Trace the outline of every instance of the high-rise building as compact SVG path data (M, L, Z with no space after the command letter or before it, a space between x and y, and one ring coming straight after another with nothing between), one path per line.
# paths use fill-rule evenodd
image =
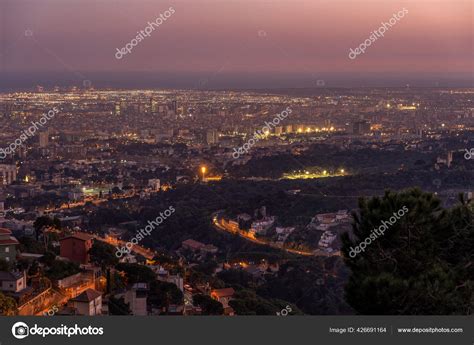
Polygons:
M115 115L120 115L121 113L121 106L119 102L117 102L116 104L115 102L114 111Z
M154 114L158 112L158 102L152 98L150 100L150 111L153 115Z
M450 167L452 163L453 159L453 151L448 151L446 160L447 162L447 166Z
M361 135L365 134L370 133L370 123L364 120L360 120L362 121L357 121L353 123L353 134L356 135Z
M206 131L206 141L208 145L217 144L218 142L218 134L217 130L213 129Z
M49 144L49 133L47 129L46 131L42 132L39 133L39 144L40 148L44 148L48 146Z
M160 189L160 179L149 179L148 182L148 186L154 191L159 191Z
M0 184L7 185L11 184L12 182L16 180L16 165L0 164Z

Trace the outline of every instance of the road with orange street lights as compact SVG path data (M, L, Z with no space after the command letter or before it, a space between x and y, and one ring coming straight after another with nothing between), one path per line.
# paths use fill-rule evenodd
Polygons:
M225 231L232 234L237 235L247 240L257 244L264 245L277 249L283 250L293 254L305 256L318 256L314 252L295 250L297 249L285 248L281 247L271 242L256 238L248 233L241 231L236 231L227 227L219 220L218 215L213 215L212 222L215 228L222 231Z

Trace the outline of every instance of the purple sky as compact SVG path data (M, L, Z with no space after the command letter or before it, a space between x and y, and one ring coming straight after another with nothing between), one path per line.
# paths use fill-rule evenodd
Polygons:
M20 76L51 73L70 74L73 79L107 72L117 75L126 72L165 73L169 76L175 75L198 74L208 79L227 78L259 75L327 79L334 75L368 76L386 76L390 75L425 78L432 75L456 78L471 78L473 68L472 1L468 0L271 0L183 0L179 1L119 0L0 0L0 72L10 76ZM151 21L172 6L176 11L172 16L121 60L115 59L116 48L121 48ZM349 49L356 47L384 22L404 7L409 11L402 19L354 60L348 58ZM25 36L25 30L31 30L32 36Z

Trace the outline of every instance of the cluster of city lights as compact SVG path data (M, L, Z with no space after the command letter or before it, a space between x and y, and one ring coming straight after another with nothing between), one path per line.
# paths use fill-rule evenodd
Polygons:
M342 168L337 170L333 171L324 170L311 172L307 170L301 171L303 170L294 171L290 173L284 173L282 179L312 179L328 177L344 176L347 175L346 170Z
M317 132L315 133L322 132L330 132L335 131L335 129L332 125L331 127L324 127L320 128L316 127L315 128L307 127L306 129L302 128L298 128L297 131L297 133L308 133Z

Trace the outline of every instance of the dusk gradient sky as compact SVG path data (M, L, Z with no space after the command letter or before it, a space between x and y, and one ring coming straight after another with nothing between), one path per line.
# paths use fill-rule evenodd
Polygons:
M231 0L181 0L177 1L119 0L0 0L0 74L4 74L3 83L15 82L21 79L42 83L48 74L51 80L69 75L71 79L107 80L107 75L132 81L135 77L156 75L161 82L181 80L184 88L190 81L188 76L203 78L217 86L239 86L237 81L248 80L247 86L261 86L275 82L280 86L305 86L313 79L323 79L335 85L348 80L380 80L394 78L401 83L419 80L445 79L472 82L473 60L473 1L467 0ZM170 18L121 60L115 59L116 48L121 48L151 21L171 6L177 11ZM354 48L369 37L370 33L404 7L409 13L353 61L348 58L349 49ZM32 37L25 36L25 30L31 30Z

